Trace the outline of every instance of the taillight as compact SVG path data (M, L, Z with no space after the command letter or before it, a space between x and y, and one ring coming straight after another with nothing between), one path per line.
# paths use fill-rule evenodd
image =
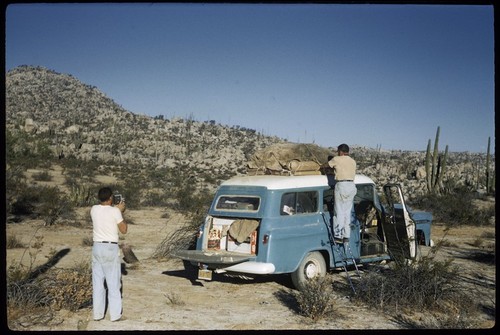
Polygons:
M269 235L267 234L266 233L263 237L263 241L262 239L263 244L267 244L269 240Z

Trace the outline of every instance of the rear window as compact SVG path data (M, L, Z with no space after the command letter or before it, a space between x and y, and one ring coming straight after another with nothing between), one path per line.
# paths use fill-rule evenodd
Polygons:
M226 210L245 211L249 211L253 212L259 210L260 202L260 197L244 196L239 196L223 195L225 196L220 196L216 204L216 210Z

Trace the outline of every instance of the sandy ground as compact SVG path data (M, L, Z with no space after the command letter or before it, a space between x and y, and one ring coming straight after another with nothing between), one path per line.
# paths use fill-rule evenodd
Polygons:
M300 330L323 329L337 330L342 329L404 329L403 325L379 311L354 305L347 296L334 296L335 307L334 316L315 322L298 314L287 302L287 294L292 288L291 280L287 275L263 277L251 280L215 275L213 282L197 281L195 273L185 270L182 262L177 260L161 261L150 259L153 252L168 233L183 224L183 216L172 212L165 218L165 210L158 208L145 210L127 210L124 218L134 223L129 226L129 232L121 242L129 245L139 260L136 264L124 264L123 279L123 304L125 320L118 322L109 322L109 313L102 321L93 321L90 307L74 313L62 310L57 315L61 323L56 326L38 326L28 330ZM83 239L91 237L91 224L87 209L81 209L78 214L83 227L62 226L44 227L42 221L36 220L7 225L7 235L14 235L27 245L34 235L43 236L43 245L41 255L37 256L36 263L42 264L51 252L69 248L70 252L55 266L62 268L71 267L83 260L90 260L91 247L83 245ZM495 249L494 227L482 228L466 228L451 229L446 235L445 257L454 257L464 270L464 275L478 286L478 298L495 310L495 266L478 262L464 255L482 249ZM12 261L20 261L25 249L7 249L7 265ZM480 316L481 329L493 327L496 320L486 313ZM438 241L444 234L443 226L435 225L432 232L434 242ZM335 279L346 283L345 273L336 270ZM30 262L25 254L23 262ZM477 239L484 241L478 246Z

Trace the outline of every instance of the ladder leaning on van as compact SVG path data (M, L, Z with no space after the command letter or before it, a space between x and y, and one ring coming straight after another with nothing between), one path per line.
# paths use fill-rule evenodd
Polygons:
M349 265L348 263L349 259L355 267L358 277L361 277L359 270L351 249L349 242L339 243L336 242L333 235L332 228L329 223L326 219L324 213L322 213L323 220L327 228L329 238L329 242L332 249L332 254L335 255L336 253L340 255L342 260L342 267L346 274L349 283L355 295L356 291L347 267Z

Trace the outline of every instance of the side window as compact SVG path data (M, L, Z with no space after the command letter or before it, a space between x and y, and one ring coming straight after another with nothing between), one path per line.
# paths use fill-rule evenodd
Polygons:
M328 188L330 189L325 190L323 196L323 210L326 214L326 212L330 213L331 216L333 216L334 208L334 192L333 188Z
M281 200L280 211L281 215L291 215L296 214L296 209L295 211L296 205L296 193L284 193Z
M291 215L303 213L310 213L317 212L318 208L318 191L309 191L307 192L297 192L285 193L282 197L280 210L282 215Z

